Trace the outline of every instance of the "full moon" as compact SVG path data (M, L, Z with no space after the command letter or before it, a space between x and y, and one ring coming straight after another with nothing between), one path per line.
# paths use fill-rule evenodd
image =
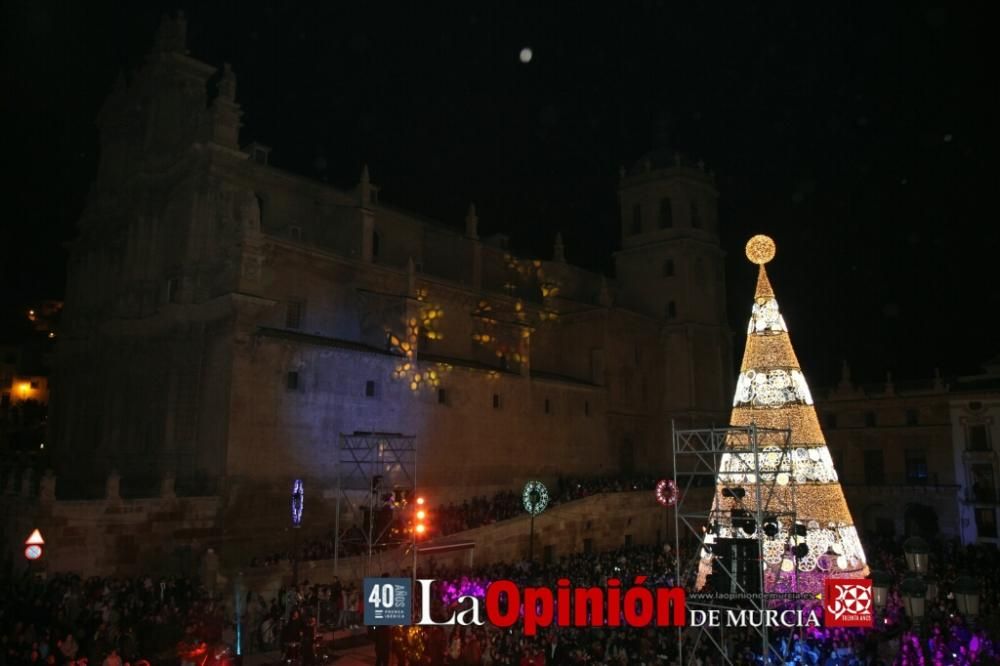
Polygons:
M519 56L520 61L525 64L529 63L532 59L533 55L532 48L526 47L521 49Z

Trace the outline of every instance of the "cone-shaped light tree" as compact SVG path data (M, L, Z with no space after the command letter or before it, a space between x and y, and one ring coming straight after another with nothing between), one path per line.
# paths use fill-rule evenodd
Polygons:
M764 266L775 256L775 244L769 237L759 235L751 238L746 247L747 259L760 266L744 354L733 403L730 425L790 430L790 441L787 446L759 445L756 466L751 453L733 452L722 455L712 515L729 515L732 510L756 512L757 494L749 491L741 497L722 489L741 482L746 490L756 482L752 469L760 471L760 484L768 486L762 494L761 512L776 511L776 507L795 507L793 516L765 518L764 525L750 524L751 532L741 526L740 520L720 520L706 536L706 545L720 538L758 539L757 529L762 531L766 591L820 592L826 577L861 577L867 574L866 559L816 415L815 408ZM713 571L711 546L702 550L699 584Z

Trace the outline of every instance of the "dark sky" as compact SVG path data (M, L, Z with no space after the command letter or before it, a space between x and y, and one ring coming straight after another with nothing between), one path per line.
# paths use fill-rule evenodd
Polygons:
M619 230L615 194L618 166L664 145L703 159L719 178L732 322L741 346L752 295L753 274L741 251L747 236L762 231L775 237L779 252L770 272L803 365L815 385L837 379L841 358L850 358L856 378L879 381L890 368L898 380L930 376L935 365L947 373L972 371L1000 351L999 337L987 325L1000 309L996 273L997 216L987 202L997 190L996 77L987 71L992 33L983 14L966 9L930 8L909 3L674 3L652 0L629 2L300 3L277 1L257 5L233 0L187 6L191 55L216 65L231 61L238 78L238 99L246 112L243 139L271 144L273 164L349 187L366 161L385 202L460 225L469 200L477 202L482 233L505 231L524 253L548 257L554 232L563 231L570 261L609 272ZM64 243L70 239L98 159L95 116L119 69L134 69L150 45L160 14L177 4L16 0L3 4L2 24L5 227L0 247L1 293L5 308L64 292ZM518 60L523 46L534 50L530 64Z

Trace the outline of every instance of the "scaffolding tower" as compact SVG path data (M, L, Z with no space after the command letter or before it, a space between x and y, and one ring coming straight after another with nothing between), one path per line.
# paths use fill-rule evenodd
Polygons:
M710 612L748 611L762 617L779 595L770 594L770 590L797 590L797 567L782 566L787 553L798 543L795 498L795 479L790 430L751 426L681 430L673 428L673 464L679 492L675 513L676 583L686 589L688 609ZM732 664L725 621L719 627L687 626L678 628L679 664L692 663L700 646L710 644L720 658L712 663ZM786 663L790 643L773 640L772 633L763 621L753 628L759 636L764 663ZM713 548L741 543L756 544L748 576L737 570L747 563L713 553ZM707 574L722 575L732 584L728 594L715 594L706 583Z
M337 494L335 520L334 572L338 572L339 556L343 546L356 546L366 558L364 575L372 575L372 560L385 546L409 544L413 540L408 537L390 540L390 533L394 520L385 525L376 525L376 517L386 505L385 495L402 492L411 496L416 491L417 451L415 436L378 432L355 432L351 434L340 433L338 442L337 477ZM359 524L355 521L351 535L345 538L341 534L341 515L345 504L350 516L356 521L363 517Z

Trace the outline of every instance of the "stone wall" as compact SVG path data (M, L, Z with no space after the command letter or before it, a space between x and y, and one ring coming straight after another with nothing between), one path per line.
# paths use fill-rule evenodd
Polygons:
M28 565L23 555L24 541L33 529L40 529L45 542L43 558L31 565L33 569L51 574L70 571L88 575L133 575L152 572L160 573L193 574L199 571L203 553L221 537L219 518L221 502L217 497L175 497L170 481L163 483L160 497L141 499L122 499L118 491L119 478L115 475L109 476L105 499L72 501L55 500L55 478L48 474L40 481L38 494L8 492L0 497L0 513L5 517L0 526L0 542L3 548L0 563L3 571L21 571Z
M546 556L556 559L585 551L588 539L594 552L608 551L624 546L627 541L633 544L654 544L666 538L672 541L674 533L674 514L654 502L652 491L599 494L553 507L536 518L534 558L542 561ZM477 528L427 542L423 547L429 550L437 546L453 546L454 550L421 554L418 569L426 567L431 561L440 566L476 566L527 559L531 518L525 515L491 525ZM366 558L343 558L334 566L334 560L303 562L299 564L299 581L326 583L336 574L343 580L357 580L366 575L376 576L385 573L409 575L412 561L409 555L398 549L377 554L366 574ZM244 578L249 588L270 596L292 580L292 565L286 562L279 565L244 570ZM711 489L697 489L691 492L704 495L703 505L711 501ZM229 584L233 579L234 572L227 572L220 585Z

